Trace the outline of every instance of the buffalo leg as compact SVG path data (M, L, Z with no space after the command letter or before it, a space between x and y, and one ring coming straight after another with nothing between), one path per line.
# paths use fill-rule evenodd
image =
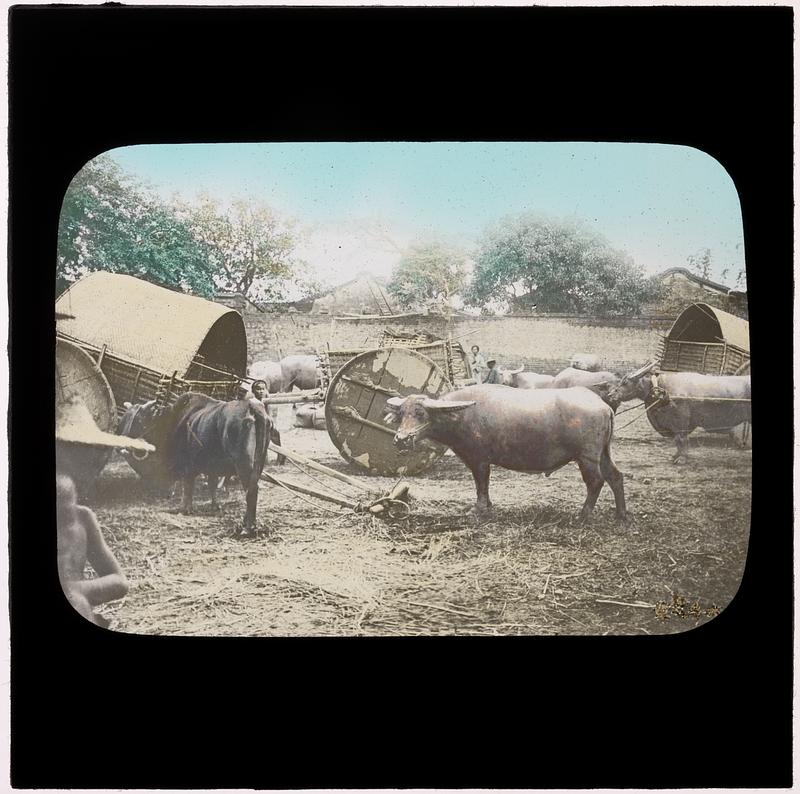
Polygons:
M191 515L193 508L193 494L195 482L195 476L183 478L183 498L180 512L187 515Z
M492 506L488 493L488 487L490 475L490 463L479 463L470 467L476 485L477 501L474 510L475 514L479 514L491 510Z
M589 518L593 510L605 480L601 470L601 465L594 461L580 460L578 463L583 479L587 489L587 496L581 511L580 520L585 522Z
M251 488L251 481L253 473L252 461L246 459L241 461L241 459L236 462L236 469L238 478L245 493L246 503L246 507L245 514L241 528L246 536L251 537L255 535L256 523L256 512L258 496L258 482L253 483Z
M256 527L256 511L258 496L258 483L255 484L246 490L246 511L243 526L244 534L251 537L255 535Z
M600 461L600 470L604 480L612 490L615 500L617 520L621 521L627 521L627 515L624 492L623 480L623 476L613 462L610 456L610 450L607 446L603 451Z
M219 511L219 506L217 502L217 491L219 479L216 475L207 475L208 484L211 502L211 510L215 512Z
M672 464L678 464L682 457L688 464L689 457L688 452L688 435L680 433L675 435L677 451L672 460Z

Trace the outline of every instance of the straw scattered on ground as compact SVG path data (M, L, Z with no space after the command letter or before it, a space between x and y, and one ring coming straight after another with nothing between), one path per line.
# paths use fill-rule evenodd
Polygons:
M210 513L205 489L198 480L194 516L175 514L180 498L149 494L123 461L112 461L100 479L92 504L132 585L126 598L102 608L115 630L146 634L224 636L312 636L484 634L663 634L684 631L709 620L730 602L739 586L746 556L750 514L751 452L732 447L724 435L693 434L690 465L671 465L674 444L657 436L644 418L620 431L612 455L625 476L626 497L636 522L627 530L615 524L612 493L605 487L590 525L576 521L586 492L576 465L569 465L549 478L493 468L489 490L496 509L491 519L478 525L467 513L475 498L471 475L457 458L448 454L424 475L411 479L412 514L404 520L384 521L313 500L301 501L284 490L262 482L258 511L259 526L267 532L251 542L232 535L245 510L242 492L233 490L221 499L222 512ZM325 432L298 429L284 433L284 445L363 480L377 489L388 490L395 480L359 475L340 458ZM295 469L278 469L271 455L268 471L303 479ZM339 493L348 493L348 485L326 481Z

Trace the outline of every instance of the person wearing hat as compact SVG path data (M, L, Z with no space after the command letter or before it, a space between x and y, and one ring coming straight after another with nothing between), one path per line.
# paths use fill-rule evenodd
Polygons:
M501 384L502 380L499 372L496 367L496 360L490 357L487 361L488 370L484 376L483 383L490 384Z
M85 447L106 448L125 448L144 453L155 451L155 447L142 439L135 439L101 431L82 401L74 399L57 405L56 412L57 469L56 474L57 563L59 580L67 600L84 618L102 627L108 627L109 621L101 615L95 614L94 606L125 597L129 586L121 567L106 542L94 512L79 503L74 479L81 474L73 468L80 455L74 453ZM85 579L85 569L88 562L96 575L89 579Z

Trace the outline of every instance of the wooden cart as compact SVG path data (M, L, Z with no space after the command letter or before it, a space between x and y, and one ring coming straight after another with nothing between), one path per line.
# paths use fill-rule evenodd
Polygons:
M667 336L663 338L657 356L660 370L666 372L689 371L703 374L726 375L742 374L750 361L749 322L704 303L696 303L689 306L677 317Z

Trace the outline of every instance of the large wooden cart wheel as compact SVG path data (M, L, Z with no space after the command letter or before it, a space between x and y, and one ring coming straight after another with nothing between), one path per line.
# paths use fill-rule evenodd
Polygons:
M346 362L331 379L326 395L325 416L330 438L345 459L375 474L386 476L397 476L417 474L431 467L446 452L446 447L430 440L422 440L413 451L401 455L392 443L397 428L382 421L387 412L386 401L391 397L419 394L437 397L453 388L440 367L427 357L408 348L387 347L363 352Z
M117 421L115 400L110 386L105 376L89 354L76 345L57 338L55 398L57 405L77 399L84 404L100 430L114 433ZM69 467L80 485L89 483L99 474L110 456L112 449L80 444L71 444L62 452L69 455Z

